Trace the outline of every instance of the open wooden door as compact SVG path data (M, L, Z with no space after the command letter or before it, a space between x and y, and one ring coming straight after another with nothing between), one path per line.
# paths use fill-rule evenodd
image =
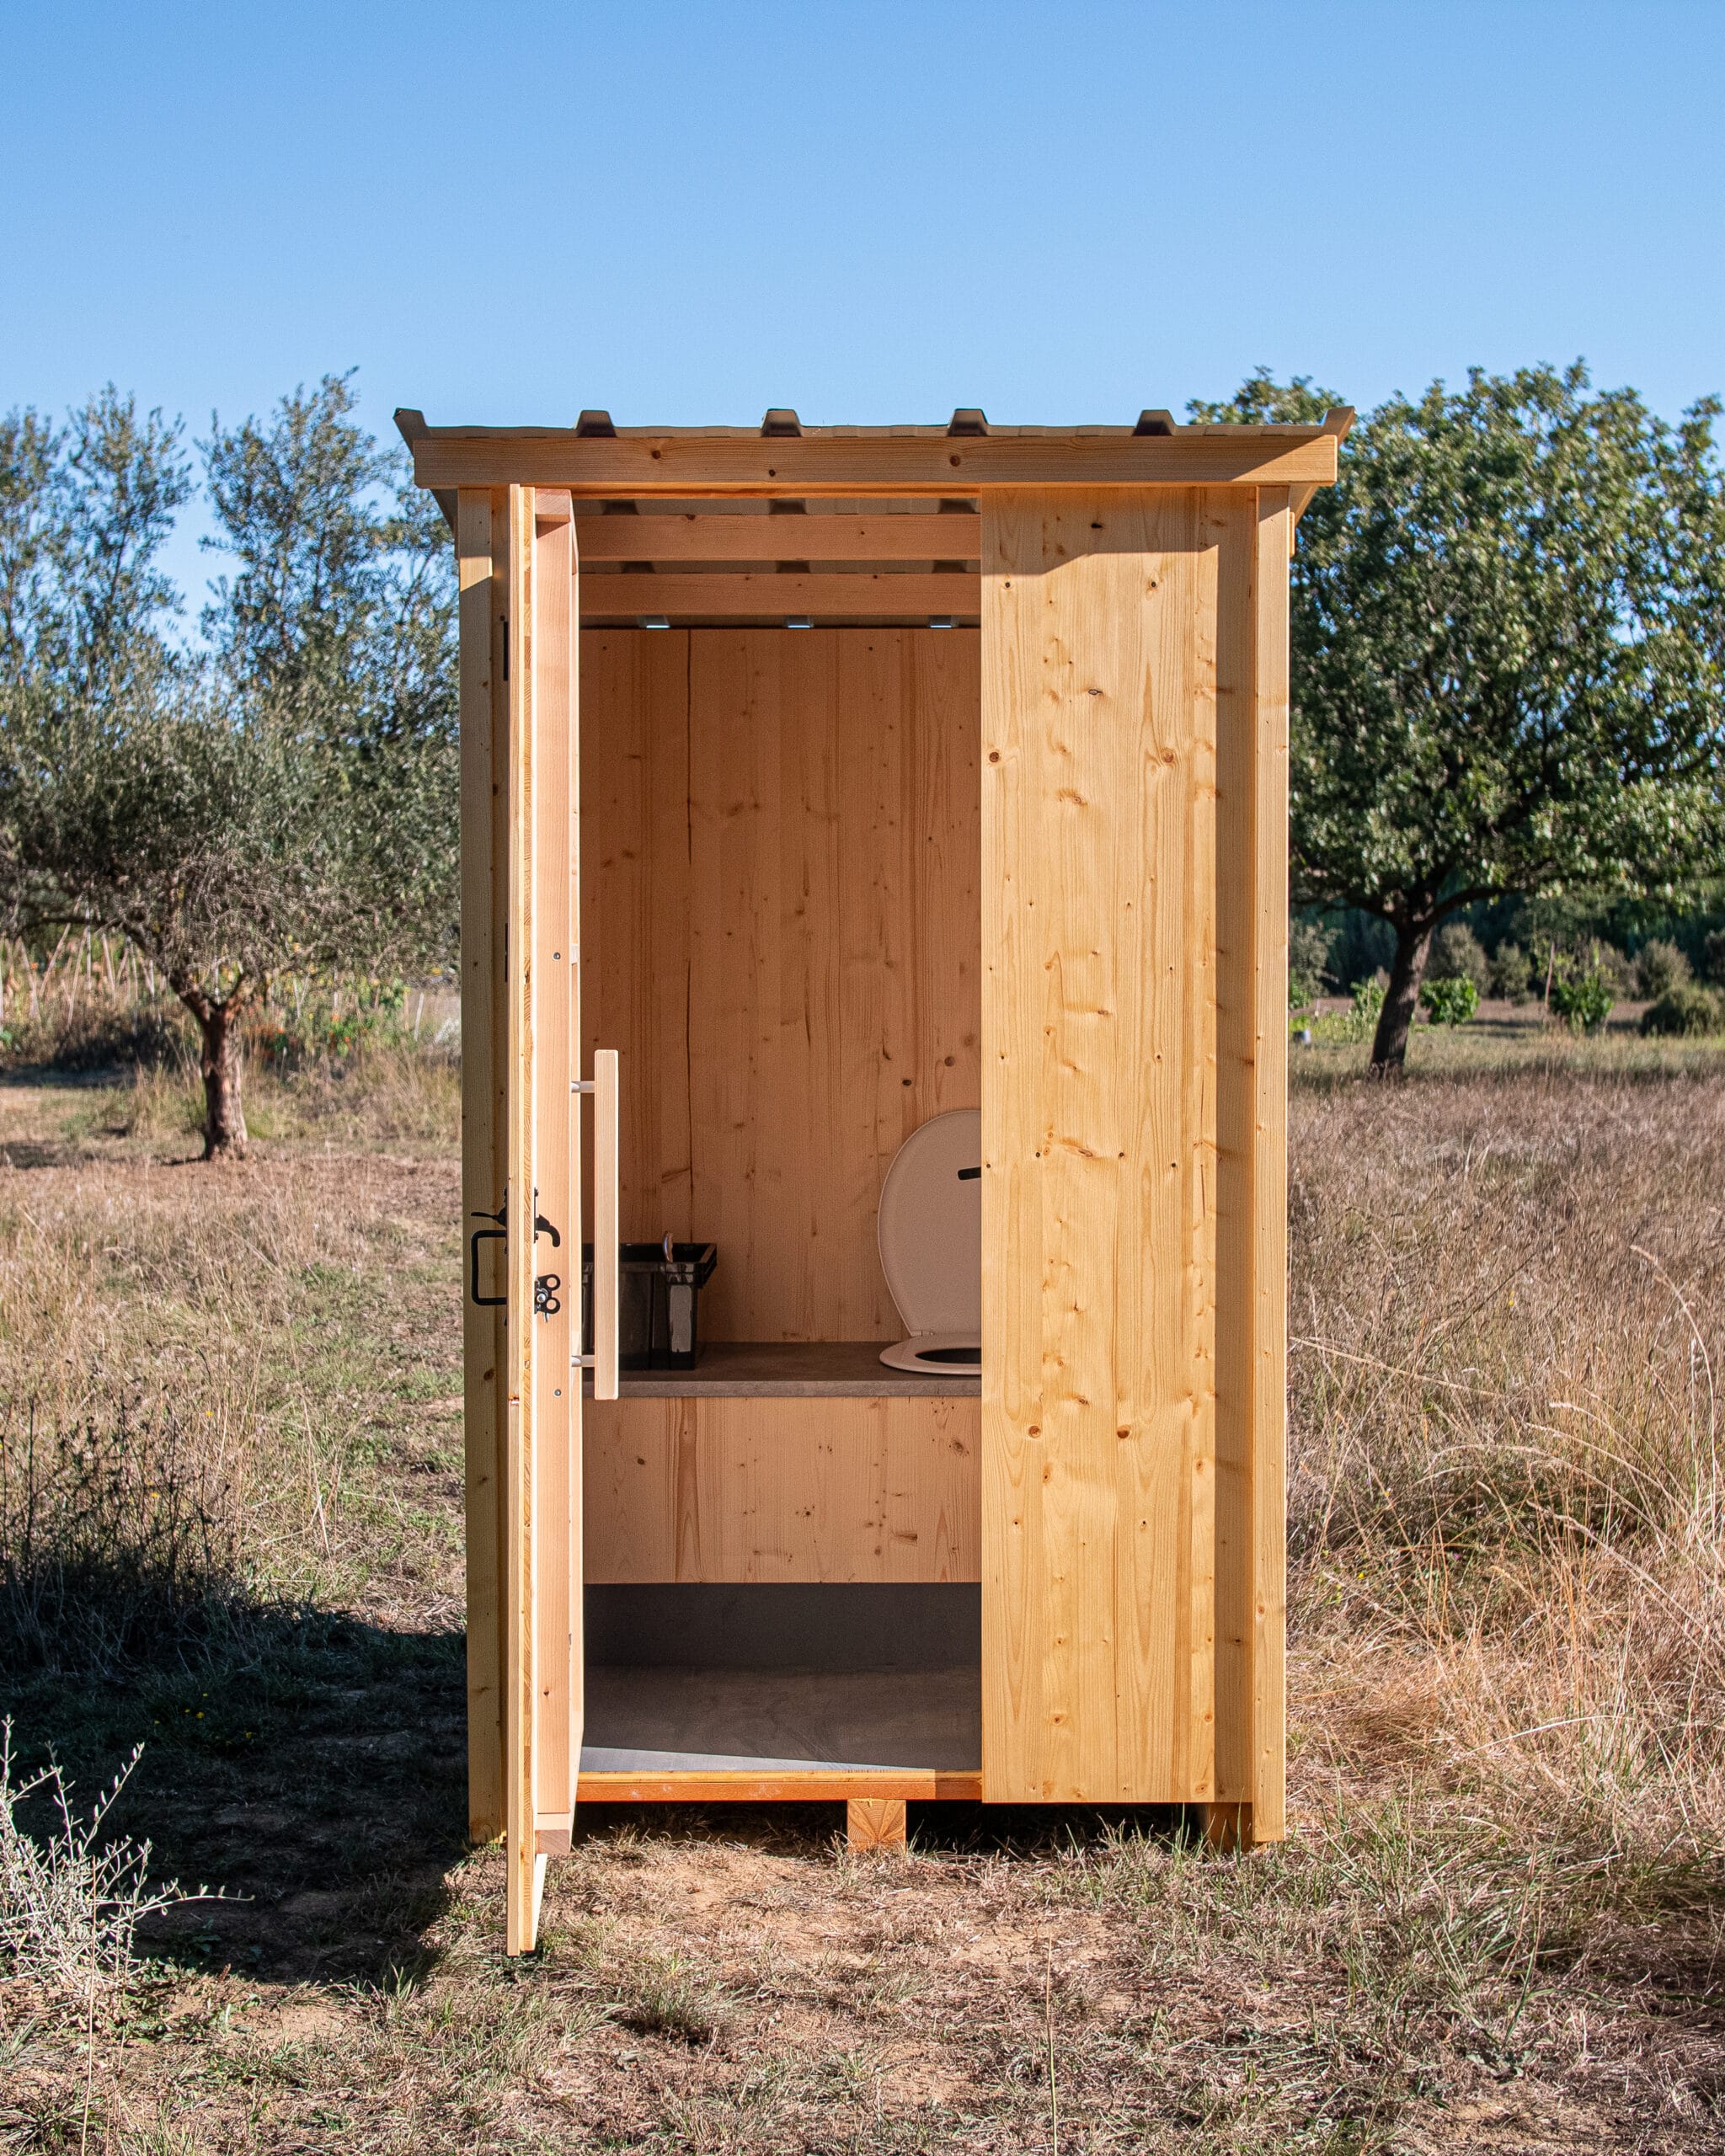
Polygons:
M508 493L508 579L503 655L509 721L506 972L508 975L506 1417L504 1449L503 1714L508 1952L528 1951L535 1943L546 1857L569 1848L582 1729L580 1433L580 1370L575 1360L581 1294L582 1233L574 1085L579 1018L577 565L569 494L512 485Z

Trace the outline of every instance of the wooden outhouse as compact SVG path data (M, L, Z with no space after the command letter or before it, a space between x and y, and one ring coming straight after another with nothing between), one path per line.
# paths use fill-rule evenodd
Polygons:
M1215 1838L1247 1843L1284 1834L1284 1455L1288 563L1300 512L1334 472L1345 412L1317 426L993 427L972 410L941 426L814 427L774 410L758 430L617 428L600 411L565 430L400 427L455 531L460 571L466 1409L471 1830L508 1844L510 1950L532 1945L545 1859L567 1849L578 1802L843 1798L853 1841L901 1837L906 1798L1194 1805ZM911 1133L955 1110L979 1111L980 1350L970 1364L888 1369L879 1351L905 1331L883 1270L879 1214L886 1171ZM619 1371L618 1242L714 1246L692 1369Z

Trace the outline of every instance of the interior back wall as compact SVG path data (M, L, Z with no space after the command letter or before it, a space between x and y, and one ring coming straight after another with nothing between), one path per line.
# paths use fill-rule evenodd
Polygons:
M621 1230L626 1240L709 1239L718 1244L719 1263L701 1305L703 1337L727 1340L896 1339L901 1330L878 1262L875 1213L884 1175L904 1137L936 1113L980 1104L980 643L974 629L585 630L580 648L581 990L584 1045L621 1051Z

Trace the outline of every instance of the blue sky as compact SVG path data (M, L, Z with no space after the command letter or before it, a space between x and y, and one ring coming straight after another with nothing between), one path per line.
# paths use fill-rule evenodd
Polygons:
M0 0L0 403L63 408L109 377L193 422L262 408L292 383L354 366L372 421L409 403L435 421L568 423L586 404L630 423L748 422L781 403L812 421L935 419L966 403L1001 421L1113 421L1227 390L1256 364L1310 374L1360 405L1466 368L1586 356L1600 382L1632 383L1667 413L1724 384L1725 4L1303 5L976 6L521 5L30 6Z

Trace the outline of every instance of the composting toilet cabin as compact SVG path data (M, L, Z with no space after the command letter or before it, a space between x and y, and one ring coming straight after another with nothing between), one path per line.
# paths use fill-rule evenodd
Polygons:
M1219 1838L1274 1840L1284 1833L1284 1158L1288 569L1297 516L1334 470L1345 413L1316 426L992 427L975 411L936 427L809 427L777 410L757 429L619 429L599 412L563 430L400 425L456 532L461 592L464 1249L471 1829L507 1842L511 1950L531 1944L545 1859L566 1849L578 1801L842 1797L854 1840L901 1836L906 1798L1196 1804ZM617 1247L664 1237L717 1246L692 1369L618 1372ZM880 1200L888 1171L911 1133L968 1110L981 1230ZM926 1331L931 1294L980 1319L977 1359L889 1369L880 1351ZM591 1339L583 1338L582 1246L592 1246Z

